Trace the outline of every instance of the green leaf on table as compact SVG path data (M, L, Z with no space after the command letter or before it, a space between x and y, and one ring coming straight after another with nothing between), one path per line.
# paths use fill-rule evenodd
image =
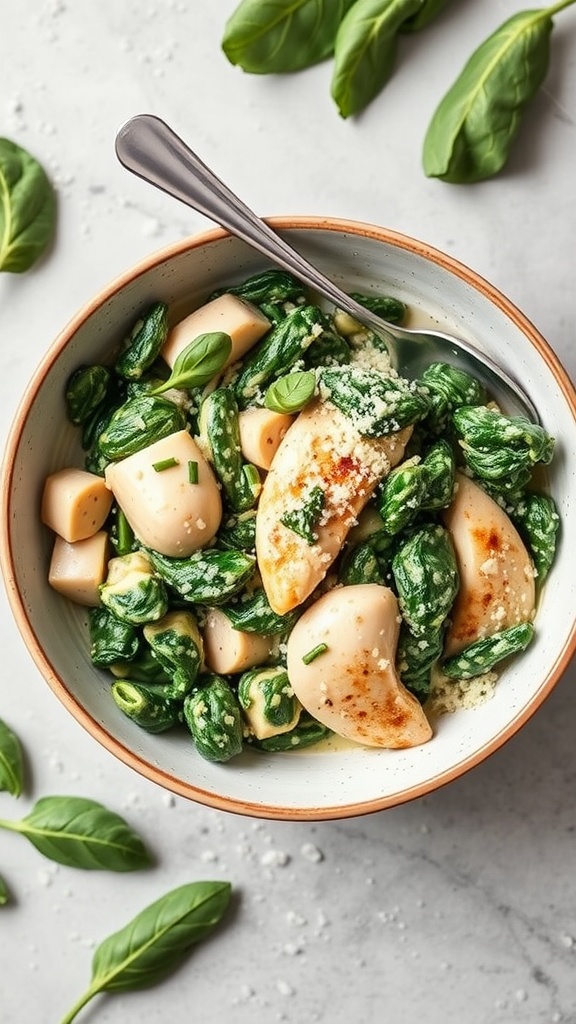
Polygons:
M0 907L5 905L9 899L9 895L7 887L2 877L0 875Z
M93 800L72 796L50 796L39 799L30 813L19 821L0 820L0 827L26 836L41 854L63 865L91 870L132 871L149 865L151 859L141 839L121 817Z
M354 0L282 0L242 0L227 21L222 42L222 49L231 63L242 67L244 71L260 74L291 72L319 63L332 53L339 24Z
M219 922L229 903L231 891L230 883L222 881L201 881L183 885L169 892L147 907L122 929L105 939L95 950L92 965L92 978L87 990L62 1020L61 1024L70 1024L82 1007L98 993L136 990L151 986L166 976L178 966L191 946L205 937Z
M421 0L418 11L404 22L401 27L401 32L416 32L427 26L432 19L439 13L449 0Z
M18 273L28 270L43 253L52 239L56 217L56 202L54 190L42 166L24 149L5 138L0 138L0 270Z
M423 148L423 166L426 175L454 183L471 183L496 175L505 165L520 125L524 109L542 84L548 69L550 53L550 37L553 26L552 15L575 1L564 0L555 6L520 12L506 21L475 50L456 80L439 104L428 127Z
M23 785L23 757L21 745L17 737L4 721L0 718L0 791L6 791L17 798L21 794Z
M331 86L331 94L342 117L346 118L361 111L381 90L392 73L396 57L398 34L403 24L420 9L423 0L356 0L341 22L336 38L334 54L334 67Z

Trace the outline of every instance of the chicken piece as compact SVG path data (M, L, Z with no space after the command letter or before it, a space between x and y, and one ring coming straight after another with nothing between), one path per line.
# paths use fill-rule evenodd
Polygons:
M256 551L263 584L271 607L279 614L284 614L301 604L322 580L339 552L350 529L381 479L402 459L412 428L408 426L396 433L373 439L361 436L344 414L329 404L315 401L299 415L281 442L264 483L257 510L256 529ZM305 528L302 533L285 523L298 524L299 519L310 524L310 533ZM312 514L314 502L318 513Z

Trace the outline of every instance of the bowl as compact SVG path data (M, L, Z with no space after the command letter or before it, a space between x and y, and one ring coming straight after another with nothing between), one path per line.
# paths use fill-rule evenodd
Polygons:
M382 810L426 794L462 775L496 751L528 721L552 690L569 663L576 644L572 565L562 539L554 568L546 582L537 615L537 640L504 670L491 699L477 707L440 716L434 723L434 738L422 746L400 751L338 745L272 755L250 750L224 764L203 760L183 733L148 734L122 715L111 698L109 678L90 663L85 610L66 601L46 583L52 538L39 519L39 501L46 475L64 466L82 464L77 432L67 421L63 399L65 381L79 364L104 361L148 302L164 299L176 321L201 304L215 288L239 281L266 266L263 257L219 228L182 241L150 256L111 283L74 317L48 350L25 392L10 433L2 469L2 568L13 615L35 664L57 697L89 734L128 766L168 790L214 808L257 817L296 820L342 818ZM335 219L282 217L269 222L322 271L347 290L389 292L409 303L415 322L431 323L470 339L519 379L538 407L544 427L559 440L549 475L549 487L558 505L564 538L576 533L576 395L571 382L548 344L522 313L492 285L449 256L417 240L377 226Z

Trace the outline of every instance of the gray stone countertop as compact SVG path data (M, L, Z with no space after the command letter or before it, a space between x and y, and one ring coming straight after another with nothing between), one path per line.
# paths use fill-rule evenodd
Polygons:
M94 946L169 888L196 878L229 878L237 895L231 919L216 937L197 948L176 975L146 992L100 996L77 1017L86 1024L201 1021L205 1024L366 1024L385 1020L443 1024L576 1024L576 678L574 664L535 716L502 750L453 784L423 799L367 817L321 823L273 822L239 817L175 798L116 760L75 722L42 680L25 648L2 593L0 715L16 730L26 750L27 789L18 803L0 793L0 818L23 816L41 793L76 793L99 799L124 814L152 847L157 861L151 870L122 876L57 867L16 834L0 833L0 870L12 897L0 912L1 1024L57 1024L88 984ZM396 71L382 94L357 119L341 120L329 96L329 63L294 76L250 76L229 64L219 46L234 0L23 0L2 5L0 31L0 132L33 152L48 169L59 194L58 236L53 251L28 274L0 278L0 432L5 438L24 387L46 347L75 312L104 285L151 251L208 226L204 219L133 179L116 163L112 143L119 125L135 112L152 111L167 119L259 214L328 214L386 225L445 250L480 273L519 305L549 341L573 376L576 369L574 283L576 108L576 8L557 16L550 71L522 126L506 172L476 186L450 186L424 177L420 163L422 139L433 109L475 45L522 5L511 0L452 3L426 31L402 41Z

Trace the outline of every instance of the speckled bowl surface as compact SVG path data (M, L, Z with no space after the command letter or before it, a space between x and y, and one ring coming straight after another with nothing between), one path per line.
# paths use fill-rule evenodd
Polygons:
M324 218L276 218L270 222L324 272L348 290L389 292L405 300L421 318L470 339L521 380L537 406L544 426L557 438L557 453L549 474L549 486L561 512L562 538L556 564L545 586L537 617L537 638L528 651L505 670L491 699L477 708L442 716L434 722L434 739L419 748L397 751L356 748L310 749L277 755L248 751L224 765L207 762L198 756L183 730L150 736L123 716L111 699L109 678L90 663L85 610L67 602L47 585L52 538L39 521L39 499L46 475L66 465L82 464L77 432L67 421L63 399L64 384L77 365L105 360L145 305L154 299L168 301L175 321L202 303L213 289L242 279L266 265L262 257L221 230L213 230L159 251L120 277L79 312L50 347L27 388L11 430L3 464L1 552L3 574L14 616L34 661L55 694L88 732L122 761L167 789L213 807L254 816L296 820L348 817L387 808L428 793L472 768L510 739L544 701L570 661L576 643L574 570L566 539L576 534L576 395L571 382L546 341L514 305L471 270L421 242L372 225Z

